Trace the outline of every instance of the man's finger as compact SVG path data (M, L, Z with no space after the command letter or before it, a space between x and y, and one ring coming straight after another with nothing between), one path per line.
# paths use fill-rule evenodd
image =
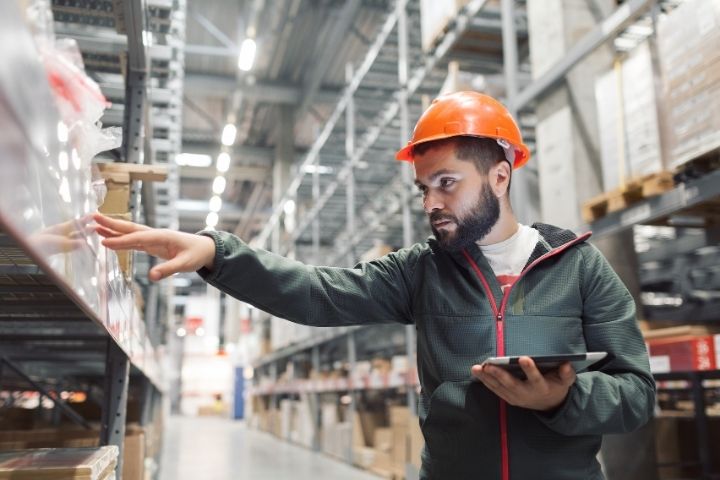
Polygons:
M526 356L523 356L519 358L519 363L529 382L536 384L540 383L545 381L543 375L536 366L534 362L531 358Z
M478 379L492 392L501 398L509 403L514 404L516 399L514 393L506 388L495 378L487 373L482 372L478 374Z
M132 222L129 221L111 218L100 213L95 213L92 218L99 224L105 227L120 233L130 233L138 231L148 230L149 227Z
M560 379L564 385L570 385L574 383L576 379L576 373L570 363L566 362L559 367L558 372Z
M93 226L93 230L101 236L107 238L111 238L116 237L122 235L122 234L98 224L97 224Z
M114 237L105 238L101 243L106 247L115 250L125 250L129 249L140 250L145 250L150 247L162 244L166 241L162 234L157 231L151 230L146 230L144 231L138 231Z
M501 368L492 366L487 366L483 371L495 379L505 388L512 390L517 389L521 381L517 379L512 375Z

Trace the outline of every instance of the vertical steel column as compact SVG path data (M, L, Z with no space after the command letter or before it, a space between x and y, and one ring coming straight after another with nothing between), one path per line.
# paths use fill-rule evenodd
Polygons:
M129 376L129 359L123 350L112 340L108 340L106 358L105 385L105 392L103 404L100 438L100 445L116 445L119 449L119 455L115 471L118 479L121 479L123 452L124 443Z
M151 422L154 414L155 389L151 381L146 378L142 378L142 398L140 422L139 422L141 426L145 426Z
M320 227L319 216L315 216L312 223L312 240L313 262L318 264L320 261ZM314 162L315 169L312 175L312 199L313 205L318 202L320 195L320 179L319 175L320 161L320 156L317 155Z
M506 89L507 105L512 115L516 117L517 113L515 103L518 92L517 74L518 70L518 62L517 39L515 20L515 0L501 0L501 16L504 70Z
M356 368L357 357L356 342L354 332L351 331L347 336L348 361L351 377ZM354 389L349 392L351 400L348 411L348 421L351 427L350 437L353 438L354 434L352 430L355 424L354 419L357 409L357 393ZM352 445L350 445L346 457L349 462L352 462Z
M313 429L314 427L313 443L312 447L314 451L319 452L321 448L320 437L321 417L319 395L316 390L311 393L312 397L311 410L313 417ZM311 351L311 360L313 371L319 374L320 366L319 346L315 345Z
M347 212L347 229L350 239L354 238L356 231L355 185L354 170L354 166L351 162L348 172L346 188ZM353 157L355 153L355 107L354 96L350 95L346 109L346 128L345 151L347 160L350 161ZM352 63L348 62L345 69L347 85L352 82L354 71ZM357 261L355 254L355 248L353 247L348 251L347 258L347 264L351 266Z
M691 390L693 402L695 426L697 430L698 452L698 456L702 472L702 478L707 479L715 478L712 471L712 455L710 447L710 437L706 409L705 390L703 384L704 376L699 372L693 372L688 375L691 385Z
M123 143L122 149L124 156L124 161L128 163L144 163L144 111L146 99L146 72L142 71L128 70L126 82L126 102L124 114ZM137 222L140 212L139 207L140 203L139 198L142 189L138 187L138 182L132 182L130 196L130 212L133 220Z
M515 0L501 0L501 17L504 72L506 88L506 104L511 114L519 124L519 111L517 107L518 85L518 72L519 68L517 38L515 18ZM529 205L534 204L539 200L532 201L529 192L528 181L526 168L512 172L512 188L510 194L511 204L518 220L523 223L531 223Z
M400 145L404 146L409 139L408 81L408 45L407 12L404 2L398 2L397 7L398 22L397 26L398 36L398 77L400 85L399 107L400 113L400 128L401 134ZM411 245L414 240L414 236L410 205L410 201L412 201L413 175L412 167L406 162L401 162L403 184L402 199L403 233L403 243L406 247ZM406 344L406 352L409 366L415 357L416 338L415 337L415 325L408 325L405 330ZM412 415L417 415L416 394L414 388L407 387L407 404Z
M270 376L272 385L276 385L278 380L277 367L277 360L270 362ZM277 409L278 405L277 394L273 392L271 395L271 400L270 404L273 409Z
M159 285L155 282L151 282L148 286L148 297L145 306L145 321L151 340L154 345L160 344L160 331L158 317ZM151 256L150 263L150 269L156 263Z

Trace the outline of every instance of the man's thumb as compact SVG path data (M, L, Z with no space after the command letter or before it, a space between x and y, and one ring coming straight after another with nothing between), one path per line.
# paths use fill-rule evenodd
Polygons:
M161 280L169 276L182 271L184 263L180 257L176 257L155 266L151 269L148 275L151 280L156 282Z

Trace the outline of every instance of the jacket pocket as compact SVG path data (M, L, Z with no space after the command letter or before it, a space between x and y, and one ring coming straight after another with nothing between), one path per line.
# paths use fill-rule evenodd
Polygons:
M430 397L427 414L421 427L426 441L427 454L432 478L443 479L447 478L460 479L478 477L477 465L497 465L497 472L484 472L482 478L495 478L495 473L499 475L500 447L500 433L498 415L498 403L491 394L481 383L469 380L460 382L444 382L437 387Z

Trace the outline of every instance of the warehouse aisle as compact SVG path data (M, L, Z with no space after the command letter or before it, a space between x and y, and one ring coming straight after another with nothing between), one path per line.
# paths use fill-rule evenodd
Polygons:
M248 429L242 422L206 417L170 417L167 422L164 438L165 443L161 467L161 480L195 480L199 479L228 480L242 479L265 480L320 480L324 479L363 480L377 480L377 477L321 454L316 454L307 449L281 441L267 434Z

